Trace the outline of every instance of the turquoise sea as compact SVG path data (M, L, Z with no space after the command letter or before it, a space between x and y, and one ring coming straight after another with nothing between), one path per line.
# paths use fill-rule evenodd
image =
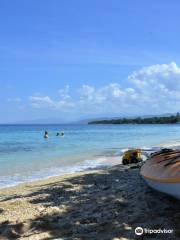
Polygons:
M98 167L107 164L103 160L105 155L121 155L121 150L133 147L146 148L152 148L159 145L175 144L180 143L180 125L175 125L0 125L0 187L11 186L20 183L62 174L83 170L89 168ZM64 131L65 135L64 137L56 136L56 132ZM49 134L49 139L44 139L43 136L45 130L47 130Z

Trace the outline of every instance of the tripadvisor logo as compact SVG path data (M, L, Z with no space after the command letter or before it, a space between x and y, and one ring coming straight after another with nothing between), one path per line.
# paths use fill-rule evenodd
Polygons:
M137 227L135 230L135 234L138 235L142 235L143 233L143 228L141 227Z
M169 234L173 233L173 229L152 229L144 228L144 229L141 227L137 227L135 230L135 234L140 236L141 235L144 233L147 234Z

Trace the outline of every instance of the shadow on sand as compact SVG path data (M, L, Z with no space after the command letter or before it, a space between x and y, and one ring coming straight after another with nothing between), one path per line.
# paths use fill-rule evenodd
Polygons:
M60 238L67 239L80 239L85 240L87 239L110 240L114 238L121 238L136 239L134 229L138 226L153 229L163 228L178 230L180 221L180 210L179 201L160 193L154 191L147 187L143 181L139 176L138 169L126 169L121 166L99 172L68 178L62 182L59 182L43 185L36 191L22 197L34 205L40 205L44 207L34 219L23 222L18 222L14 223L7 221L0 226L0 234L8 239L17 239L20 237L30 237L34 236L38 237L42 233L48 232L48 235L41 239L47 240ZM178 239L180 236L177 230L176 233L170 236L166 236L166 239ZM157 239L152 235L148 235L137 239ZM158 239L164 239L162 234ZM13 196L12 198L18 198L21 196ZM6 197L8 198L0 201L5 201L11 197Z

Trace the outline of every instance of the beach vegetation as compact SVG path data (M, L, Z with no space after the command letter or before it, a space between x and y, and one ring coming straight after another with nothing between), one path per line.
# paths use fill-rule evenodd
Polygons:
M141 118L143 117L131 118L124 118L100 120L92 121L87 124L175 124L180 123L180 115L178 112L176 115L164 116L157 116L149 117Z

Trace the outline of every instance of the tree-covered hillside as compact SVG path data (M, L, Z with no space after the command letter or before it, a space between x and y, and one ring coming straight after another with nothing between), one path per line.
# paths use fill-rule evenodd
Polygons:
M135 118L124 118L116 119L106 120L102 120L92 121L87 124L171 124L180 123L180 116L178 112L176 115L174 115L163 117L153 117L143 118L139 117Z

